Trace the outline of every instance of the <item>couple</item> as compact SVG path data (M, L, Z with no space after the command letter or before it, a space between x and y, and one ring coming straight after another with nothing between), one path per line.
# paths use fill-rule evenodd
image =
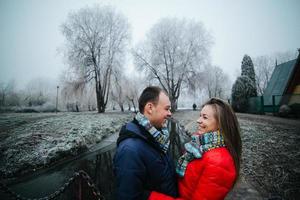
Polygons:
M116 195L118 200L130 200L134 199L139 200L145 199L154 200L169 200L178 199L183 200L220 199L224 199L227 193L231 190L239 175L241 155L241 142L238 121L231 107L226 103L219 99L213 98L204 104L197 122L199 126L198 132L194 133L190 142L185 144L185 153L179 158L176 168L168 154L169 138L169 134L165 124L166 120L171 116L169 99L166 93L158 87L149 86L143 91L139 99L139 111L133 120L122 127L117 143L117 151L114 158L114 170L116 177Z

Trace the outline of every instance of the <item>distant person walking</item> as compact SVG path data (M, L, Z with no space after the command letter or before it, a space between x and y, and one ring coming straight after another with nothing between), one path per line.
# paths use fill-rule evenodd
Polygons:
M194 103L192 107L193 107L193 110L196 110L197 106L195 103Z
M136 115L133 120L122 127L117 142L117 150L114 159L114 170L116 177L116 199L121 200L139 200L148 199L151 191L155 191L163 193L173 197L177 197L177 185L175 167L169 155L168 149L169 145L169 133L166 124L167 119L171 116L170 108L171 106L169 98L159 87L150 86L144 89L139 99L139 111Z
M180 157L177 166L176 171L178 175L179 198L175 198L158 191L152 191L148 200L171 200L175 199L190 200L220 200L225 198L227 194L232 188L239 176L240 163L241 157L241 142L239 125L235 114L229 104L217 98L213 98L204 104L200 113L200 117L197 121L198 125L199 125L198 132L192 135L192 140L188 143L185 144L186 153Z

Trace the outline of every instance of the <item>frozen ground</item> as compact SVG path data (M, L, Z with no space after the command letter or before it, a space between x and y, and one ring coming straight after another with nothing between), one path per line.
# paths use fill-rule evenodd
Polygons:
M243 145L241 180L237 185L233 192L225 199L271 199L275 200L284 199L298 199L300 195L300 119L289 119L271 116L244 114L239 113L237 114L241 129L241 134ZM199 111L182 112L174 113L174 118L179 119L179 121L184 123L189 131L192 132L196 130L197 125L195 121L199 116Z
M50 114L38 113L39 114L20 113L0 114L0 167L1 177L10 177L22 174L35 169L49 165L63 158L73 156L88 149L99 142L105 137L119 131L121 125L133 117L133 114L115 113L111 113L99 114L90 112L84 113L66 113Z
M10 177L37 168L49 165L62 158L74 155L87 150L92 146L98 143L104 137L118 132L121 125L132 118L134 114L124 113L107 113L103 114L91 113L28 114L0 114L0 165L1 177ZM226 199L296 199L300 194L300 121L269 116L242 114L238 114L238 118L240 123L243 145L241 180ZM173 116L190 132L194 132L197 126L196 121L199 115L199 111L178 111Z
M238 116L242 131L243 151L242 175L259 191L264 198L269 199L298 199L300 195L300 119L296 120L280 118L279 117L255 115L239 114Z

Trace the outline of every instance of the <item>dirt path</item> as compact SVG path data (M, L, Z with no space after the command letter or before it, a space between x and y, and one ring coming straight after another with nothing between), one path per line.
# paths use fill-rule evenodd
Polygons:
M240 114L239 112L238 117L241 128L243 145L242 168L241 173L252 186L258 190L264 199L297 199L300 195L300 123L300 119L289 119L271 116L244 114Z
M238 119L246 120L250 120L257 123L263 123L274 126L281 127L286 127L291 126L297 128L300 132L300 119L286 118L279 117L271 115L255 115L253 114L237 113Z

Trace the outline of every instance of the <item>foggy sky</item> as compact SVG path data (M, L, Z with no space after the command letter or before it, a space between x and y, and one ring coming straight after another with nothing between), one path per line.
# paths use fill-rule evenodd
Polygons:
M132 30L132 43L134 44L141 40L154 23L163 17L174 17L190 19L201 21L214 38L214 44L211 50L211 61L213 65L217 65L233 78L237 77L244 54L248 54L253 58L258 56L300 48L300 26L299 22L300 16L300 0L247 0L242 1L234 0L0 0L0 82L7 81L14 79L20 88L33 78L44 78L56 82L63 70L67 68L59 51L63 47L64 39L60 31L60 26L67 18L69 11L75 11L86 6L92 6L96 4L110 4L127 16Z

